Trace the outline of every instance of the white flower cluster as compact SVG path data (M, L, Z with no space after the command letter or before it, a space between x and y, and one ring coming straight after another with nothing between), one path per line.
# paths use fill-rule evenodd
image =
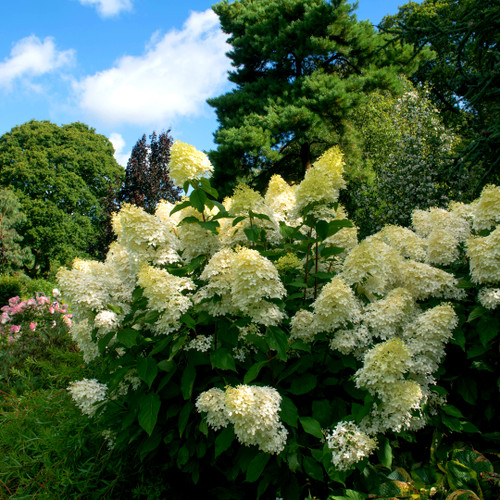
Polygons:
M341 471L350 469L353 465L371 454L377 448L377 441L362 431L355 423L347 421L340 421L337 425L326 437L328 448L332 449L332 461L336 468Z
M170 160L169 164L170 176L177 186L183 187L184 183L189 180L192 180L211 175L213 168L207 156L202 152L190 145L177 140L173 144L170 151Z
M175 330L180 326L179 319L189 309L192 304L191 299L182 293L186 290L193 290L195 286L192 280L188 278L183 278L175 276L162 269L147 265L144 265L140 270L137 276L137 282L144 290L144 296L148 298L148 307L152 310L159 312L161 315L154 325L154 331L158 334L166 334Z
M250 317L254 322L267 325L275 325L285 317L276 304L267 300L284 297L285 290L280 280L277 269L267 258L263 257L256 250L240 247L235 251L226 248L216 253L210 260L201 275L201 279L209 282L197 291L193 298L194 304L199 304L200 308L206 308L213 316L241 313ZM206 300L216 296L221 299L215 302Z
M184 350L195 350L201 352L206 352L212 348L213 344L213 335L207 336L201 335L197 335L194 339L190 340L190 342L185 346Z
M233 424L235 433L239 441L246 446L257 445L262 452L279 454L285 447L288 432L280 421L278 412L280 408L281 397L275 388L244 385L233 387L228 386L225 391L215 388L203 392L197 399L196 406L199 412L207 413L207 423L216 430L229 424Z
M85 378L79 381L71 382L67 390L70 392L73 399L82 412L90 417L94 416L97 410L100 405L97 403L101 403L106 400L107 385L100 383L95 379L87 379Z

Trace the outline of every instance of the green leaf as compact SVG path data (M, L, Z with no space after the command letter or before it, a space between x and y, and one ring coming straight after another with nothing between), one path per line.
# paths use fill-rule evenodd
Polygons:
M254 226L253 227L249 226L244 228L244 233L247 237L249 241L256 243L258 242L261 232L261 228Z
M160 315L161 314L157 311L155 310L151 310L147 312L144 318L144 322L150 324L154 324L158 319Z
M207 178L201 177L203 178L200 178L201 189L202 189L209 194L215 198L218 198L218 193L216 189L212 187L210 182Z
M178 224L178 226L189 224L199 223L200 222L198 218L194 216L187 216L189 217L184 217Z
M169 359L164 359L157 363L157 366L160 371L170 372L176 368L176 364L173 360Z
M291 386L289 390L292 394L299 395L306 394L312 391L317 385L317 378L314 374L306 373L294 379L293 380Z
M324 258L327 258L332 256L341 254L344 250L344 248L328 245L327 245L320 250L320 256Z
M235 437L235 435L232 427L227 427L222 429L222 430L217 436L215 440L215 458L216 458L230 447Z
M477 385L474 379L468 377L464 377L457 380L457 385L456 392L461 395L461 396L468 404L475 405L477 401L478 393Z
M117 340L126 347L130 348L137 344L137 338L139 333L137 330L130 328L125 328L118 331L117 336Z
M448 415L458 418L464 418L464 417L459 409L454 406L446 404L446 405L441 406L441 409Z
M462 426L460 421L456 418L448 416L444 414L441 414L441 419L444 425L453 431L458 432L462 431Z
M392 449L389 439L383 436L379 440L379 446L377 450L377 456L381 464L386 467L390 469L392 465L393 456Z
M155 426L157 422L159 412L161 405L161 401L157 393L147 393L142 399L140 405L140 409L138 417L139 425L147 432L150 437Z
M178 204L171 210L170 215L172 215L177 212L180 211L185 208L192 206L190 201L188 200L186 200Z
M229 370L236 371L236 368L234 359L230 352L227 348L220 348L210 353L210 360L213 368L217 368L223 370Z
M269 326L266 331L265 337L270 349L271 349L276 351L279 359L283 361L287 361L288 340L288 336L281 328L274 326Z
M260 452L250 462L247 469L246 474L246 482L254 482L258 480L265 468L271 457L269 454Z
M188 328L193 329L195 329L196 325L196 321L195 320L189 313L184 313L180 318L181 323L185 324Z
M328 236L328 222L324 220L320 220L316 222L315 227L316 232L320 240L325 240Z
M99 338L98 344L98 348L100 353L103 354L106 348L111 340L115 335L115 332L109 332L100 339Z
M196 370L194 366L189 363L184 370L182 374L181 381L181 390L184 400L190 399L193 389L196 376Z
M250 210L249 213L250 217L252 217L257 218L262 220L266 220L270 221L271 220L269 216L265 214L258 213L254 213L254 212Z
M299 420L305 432L312 435L320 440L324 437L322 432L320 423L315 419L311 417L300 417Z
M476 319L480 317L488 311L487 309L481 306L476 306L471 312L468 317L467 322L469 323Z
M298 409L289 397L283 396L282 399L280 409L280 415L283 422L292 427L297 428L298 424Z
M183 434L189 419L189 417L194 407L192 403L188 401L184 406L181 411L179 415L178 424L179 435L181 438Z
M496 338L500 330L500 320L496 317L483 317L478 322L477 330L479 331L479 337L482 344L485 347L494 339Z
M210 221L198 221L199 225L205 229L214 233L217 233L217 229L218 229L220 225L217 221L212 220Z
M324 480L323 467L315 460L311 457L305 455L303 458L303 466L305 471L307 475L316 480L321 482Z
M246 373L244 377L244 384L247 384L251 382L257 378L262 367L269 363L269 360L264 360L266 361L261 361L256 363L250 367L250 368Z
M189 198L192 206L197 209L200 213L203 213L207 197L204 191L200 189L194 189L191 193Z
M156 362L154 358L150 357L143 357L138 359L137 366L137 370L139 378L145 382L148 386L150 388L152 384L158 373L158 367Z
M235 217L232 222L232 227L236 226L237 224L243 220L247 219L246 218L245 216L237 216L239 217Z
M121 315L123 314L123 310L122 307L109 304L107 304L107 308L113 312L119 315Z

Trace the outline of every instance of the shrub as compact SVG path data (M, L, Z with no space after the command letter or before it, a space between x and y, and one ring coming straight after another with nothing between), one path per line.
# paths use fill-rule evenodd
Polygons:
M23 282L18 277L14 276L5 275L0 277L0 304L3 305L8 303L8 301L11 297L20 296L23 291Z
M21 300L19 296L11 297L6 305L1 308L0 325L0 387L7 392L21 393L27 388L33 389L37 387L54 386L64 386L68 381L65 375L68 371L65 366L82 365L81 354L76 352L75 346L69 334L69 328L71 324L71 316L68 312L67 305L59 302L42 294L38 294L33 298L26 300Z
M413 230L392 225L358 243L355 229L336 199L342 186L342 157L337 148L327 151L294 189L277 176L273 177L265 197L243 185L221 204L205 175L211 168L205 156L177 142L171 152L171 176L191 194L177 204L160 203L154 216L127 204L113 220L118 242L112 245L105 262L75 260L72 270L60 270L57 281L74 306L73 333L93 376L71 383L69 390L82 411L109 431L117 451L135 447L141 460L161 461L164 479L173 477L181 499L201 490L215 498L249 498L282 496L288 499L342 494L345 487L362 489L368 477L381 479L368 459L376 451L386 461L395 435L415 442L415 432L429 424L474 435L479 430L456 408L443 362L449 341L461 348L467 344L455 328L463 323L463 313L479 300L484 314L499 306L500 188L489 187L475 204L414 212ZM478 332L482 347L476 356L489 356L499 332L491 328L487 334ZM488 367L497 371L499 362L492 355ZM497 390L491 404L499 404Z

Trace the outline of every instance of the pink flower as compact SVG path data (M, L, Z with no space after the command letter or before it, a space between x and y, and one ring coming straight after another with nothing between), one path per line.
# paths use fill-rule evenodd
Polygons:
M12 307L18 303L20 299L19 295L14 297L10 298L8 302L11 307Z
M45 296L39 296L37 299L38 304L42 305L43 304L49 304L50 302L50 300Z
M37 326L37 323L35 322L30 322L29 328L31 331L35 331Z
M28 300L27 303L28 306L35 306L36 304L36 300L33 298L32 298Z
M10 329L10 333L16 334L17 332L18 334L21 329L21 325L11 325Z
M9 316L7 312L3 312L0 317L0 324L6 324L10 320Z
M15 341L16 340L13 336L9 335L8 339L8 343L11 343Z
M52 306L48 306L50 307L48 309L51 314L54 314L55 310L56 309Z
M73 315L66 315L62 317L62 321L69 327L71 327L72 322L70 318Z

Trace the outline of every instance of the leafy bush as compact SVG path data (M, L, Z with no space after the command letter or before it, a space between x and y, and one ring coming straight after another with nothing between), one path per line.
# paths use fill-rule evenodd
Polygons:
M162 202L154 215L126 204L113 220L118 240L112 245L105 262L75 260L72 270L60 270L57 282L72 302L75 321L71 331L93 376L70 384L69 390L81 411L107 430L116 450L135 450L144 463L161 463L160 478L173 479L179 498L188 498L201 490L212 498L303 498L309 494L321 498L360 498L385 484L369 458L375 454L388 467L393 446L405 440L411 444L426 425L472 436L488 427L488 416L471 423L455 404L458 367L445 368L445 349L451 345L453 354L465 350L477 337L464 338L478 316L490 317L499 304L500 188L488 187L476 203L413 212L413 230L390 225L358 244L355 229L336 200L343 185L341 153L334 148L321 157L295 189L274 175L265 197L241 184L222 204L204 175L212 169L206 157L192 147L176 142L171 150L171 177L190 195L174 205ZM491 324L487 334L477 330L481 346L465 354L470 369L499 370L492 348L498 341L498 328ZM488 392L493 407L500 404L498 390Z
M72 315L68 313L68 306L42 294L38 294L33 298L24 301L17 296L11 297L6 305L1 308L0 325L0 387L3 391L18 394L28 388L32 389L49 386L63 387L75 373L66 367L82 364L81 354L77 352L69 333Z
M5 275L0 277L0 304L2 305L6 304L11 297L20 296L23 290L23 283L18 277L14 276Z

